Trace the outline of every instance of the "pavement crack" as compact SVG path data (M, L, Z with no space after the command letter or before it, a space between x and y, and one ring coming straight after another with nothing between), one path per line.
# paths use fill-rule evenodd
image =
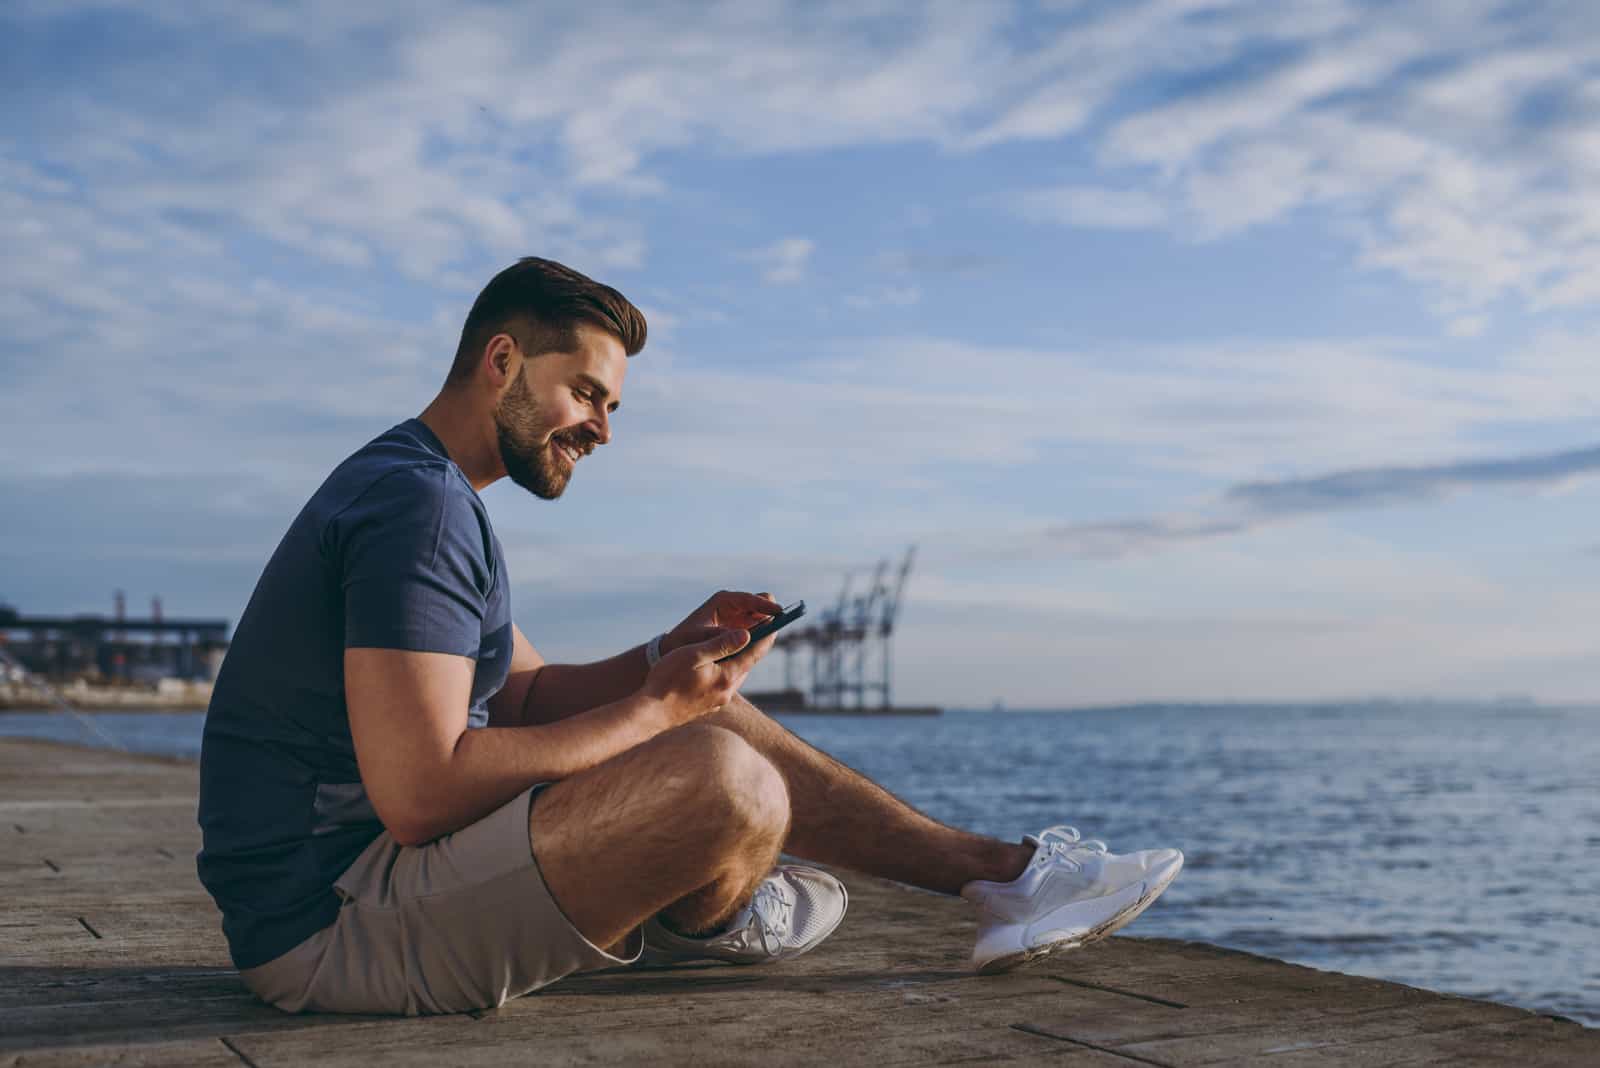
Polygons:
M1053 980L1066 984L1088 989L1098 990L1136 999L1155 1004L1177 1009L1184 1009L1188 1007L1186 1004L1150 995L1143 994L1115 987L1057 976L1048 976Z
M60 873L61 869L58 865L48 858L42 858L43 863L53 872Z
M250 1068L259 1068L253 1060L237 1047L231 1039L227 1037L220 1037L219 1042L223 1045L239 1059L242 1063Z
M98 941L104 937L82 916L78 916L77 921L82 927Z
M1076 1039L1049 1031L1030 1024L1016 1023L1009 1025L1012 1029L1037 1036L1090 1049L1123 1059L1160 1068L1175 1068L1171 1064L1120 1051L1114 1048Z

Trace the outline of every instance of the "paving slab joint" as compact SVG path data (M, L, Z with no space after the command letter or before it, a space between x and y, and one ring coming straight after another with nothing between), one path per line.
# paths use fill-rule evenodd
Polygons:
M248 1068L259 1068L254 1061L241 1050L235 1044L229 1037L220 1037L219 1042L239 1059Z
M1153 1066L1153 1068L1177 1068L1172 1064L1121 1051L1114 1048L1061 1035L1030 1024L1022 1023L1014 1023L1009 1026L1013 1029L1028 1034L1093 1050L1132 1062Z
M1053 975L1048 977L1052 980L1077 987L1111 993L1175 1009L1187 1009L1186 1004L1154 996L1096 983Z

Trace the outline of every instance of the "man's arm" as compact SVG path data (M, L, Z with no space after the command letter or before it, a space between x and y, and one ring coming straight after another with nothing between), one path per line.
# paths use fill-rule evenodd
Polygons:
M535 783L563 779L637 746L660 733L703 716L731 699L753 665L770 648L771 639L756 644L753 656L718 664L718 658L740 649L749 641L746 631L726 630L662 659L634 693L554 722L524 726L468 728L467 709L476 661L453 654L359 647L345 649L344 659L346 702L361 778L378 817L401 845L420 844L472 824Z
M662 701L638 692L558 723L539 726L467 729L467 710L475 661L449 654L353 647L344 653L347 708L361 776L374 809L394 838L403 845L416 845L469 825L536 783L562 779L626 751L675 724Z
M513 653L507 679L499 692L488 702L490 726L518 726L551 723L590 709L618 701L639 689L646 677L648 668L643 644L603 661L579 665L547 664L517 626L513 625ZM669 652L674 646L664 640L661 652Z
M642 685L649 669L643 644L602 661L579 665L548 665L513 623L514 651L506 683L488 705L491 726L552 723L591 708L623 699ZM778 614L783 608L768 595L723 590L716 593L664 637L659 650L663 656L680 647L700 642L719 628L747 628Z

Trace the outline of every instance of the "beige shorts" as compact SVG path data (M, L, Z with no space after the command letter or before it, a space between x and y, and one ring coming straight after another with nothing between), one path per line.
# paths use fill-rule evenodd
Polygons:
M335 922L277 959L240 973L244 981L263 1000L289 1012L303 1011L418 1015L490 1008L574 973L634 963L642 950L641 932L636 929L627 938L628 958L617 957L592 944L566 918L548 890L530 845L529 813L539 787L534 787L471 826L420 847L399 846L386 831L372 842L334 885L343 902Z

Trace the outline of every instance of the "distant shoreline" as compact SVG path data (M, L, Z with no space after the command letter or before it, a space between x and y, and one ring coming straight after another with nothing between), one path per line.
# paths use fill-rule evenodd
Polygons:
M916 706L888 709L842 709L758 704L772 715L937 715L939 711L966 713L1041 714L1207 713L1229 711L1333 712L1360 708L1406 710L1494 709L1516 714L1562 711L1600 711L1600 701L1546 702L1524 697L1501 697L1484 699L1367 697L1352 699L1295 700L1291 699L1151 701L1084 705L988 707L951 705L940 708ZM0 682L0 712L204 712L210 701L211 683L166 680L155 686L110 686L70 682L54 692L24 683Z
M0 682L0 711L64 711L87 712L114 711L127 712L148 711L157 712L204 711L209 703L212 687L210 683L171 679L165 679L152 686L104 686L80 681L49 689L26 682Z

